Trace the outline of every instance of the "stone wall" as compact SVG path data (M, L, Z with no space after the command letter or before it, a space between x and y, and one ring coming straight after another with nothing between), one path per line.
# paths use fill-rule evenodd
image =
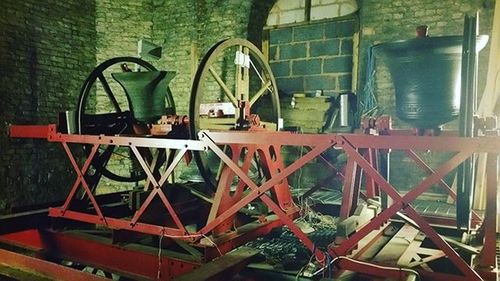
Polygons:
M187 114L191 87L191 80L202 57L213 45L223 39L239 37L248 38L256 45L261 45L261 32L269 10L275 1L235 0L224 1L206 0L202 1L188 0L130 0L124 1L98 0L96 4L97 49L96 56L98 62L117 56L136 56L137 48L137 41L142 38L146 38L154 43L163 47L162 58L158 61L150 61L158 69L175 71L177 74L170 84L174 97L178 114Z
M56 123L58 112L74 109L82 82L95 65L95 7L93 1L85 1L71 0L67 1L51 0L43 1L29 0L23 1L5 0L0 3L0 94L2 101L0 105L0 183L0 212L8 212L12 208L64 199L74 178L71 166L61 147L56 144L49 144L44 140L29 140L9 139L8 134L8 124L39 124Z
M152 18L151 11L152 5L150 0L128 1L96 0L96 51L95 55L97 64L101 63L111 58L128 56L137 57L137 45L139 40L144 38L148 39L151 38L152 26ZM110 74L114 72L121 72L120 66L116 65L104 73L109 84L122 108L128 108L126 96L117 82L113 80ZM97 88L97 112L111 112L109 100L104 93L101 83L96 83Z
M152 20L153 16L152 11L153 5L153 1L149 0L135 0L125 1L103 0L96 0L96 51L95 55L97 64L102 63L112 58L119 57L138 57L138 40L145 39L151 42L153 24ZM132 156L128 148L116 148L107 165L108 170L118 175L129 177L131 172L136 166L131 162ZM125 93L120 85L112 78L111 73L121 73L122 71L119 63L108 68L103 74L123 112L130 109L128 103ZM95 100L95 112L100 113L116 112L105 92L101 83L97 81L91 93L93 99L89 99L89 106L90 110L94 109L91 102ZM129 189L135 185L135 183L125 183L113 181L103 177L98 188L97 193L107 193ZM134 71L135 65L130 63L129 67Z
M265 18L261 15L266 15L274 1L260 1L244 0L214 1L177 0L173 1L153 1L153 41L163 46L163 58L155 64L162 69L177 71L177 75L170 84L174 97L178 114L187 114L191 87L191 80L194 75L200 59L205 55L214 44L224 39L233 38L249 38L253 43L260 45L260 34Z

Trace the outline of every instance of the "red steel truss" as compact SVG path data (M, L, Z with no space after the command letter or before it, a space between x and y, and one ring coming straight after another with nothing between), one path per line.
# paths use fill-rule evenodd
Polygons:
M200 132L198 140L177 140L141 137L70 135L57 133L55 125L43 126L11 126L11 137L47 138L48 142L62 143L77 176L65 203L61 207L49 209L49 216L103 225L112 229L122 229L195 242L208 235L227 233L238 211L256 200L262 201L277 218L278 225L284 224L313 252L319 262L330 260L337 269L357 271L368 275L401 279L407 274L398 268L379 267L348 258L363 238L402 212L425 234L458 270L457 274L448 274L419 270L420 275L429 280L493 280L492 269L496 268L496 194L498 186L498 156L500 152L500 137L492 136L465 138L450 136L415 136L399 135L382 136L354 134L316 134L306 135L281 132ZM288 186L287 178L313 159L320 158L325 151L332 148L344 150L348 157L341 210L341 215L344 219L352 213L360 197L369 198L384 192L392 200L388 206L339 245L331 244L326 253L316 248L312 240L293 223L298 210L292 200ZM443 182L442 178L475 153L488 153L487 182L487 210L483 221L475 213L472 218L481 228L484 243L477 265L473 267L463 260L450 244L438 234L424 217L416 212L411 203L435 184L445 188L453 198L455 193ZM148 177L152 187L147 198L132 218L113 218L103 213L85 179L85 174L100 145L118 145L130 148ZM225 163L206 223L199 231L189 232L164 191L168 178L186 152L195 150L202 151L210 149ZM375 151L392 149L405 151L427 173L427 177L405 194L401 193L380 174L375 163ZM151 170L150 165L138 150L142 147L173 149L178 151L172 163L159 175ZM146 209L156 197L160 198L173 222L172 227L139 222ZM429 168L414 152L427 150L456 152L453 157L436 169ZM248 175L249 163L254 154L258 154L267 173L267 180L258 186ZM71 210L70 204L80 187L84 190L94 209L94 214ZM280 150L285 146L296 146L307 147L309 151L287 166L282 162ZM80 168L69 147L70 143L93 145L86 162ZM359 182L356 178L359 169L363 171L367 181L365 193L361 193ZM229 188L235 175L239 181L236 191L230 192ZM220 145L230 146L233 156L227 155ZM240 154L242 150L248 151L241 164ZM260 223L264 226L269 226L269 220L263 219Z

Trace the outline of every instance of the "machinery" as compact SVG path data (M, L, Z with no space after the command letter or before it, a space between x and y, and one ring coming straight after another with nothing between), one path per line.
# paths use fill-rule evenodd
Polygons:
M300 134L279 131L280 113L277 87L268 64L255 46L243 39L229 39L216 44L202 60L193 81L188 117L175 115L176 110L168 84L174 73L156 70L150 63L134 58L116 58L99 65L84 83L75 116L75 126L39 125L11 126L10 137L45 139L63 147L75 172L75 180L65 201L49 209L10 216L2 219L1 242L14 249L28 251L31 255L0 249L0 262L20 267L27 267L46 275L71 280L101 280L105 277L123 280L219 280L240 271L258 252L254 249L240 246L283 226L296 236L309 251L310 259L306 266L313 268L310 278L329 277L365 280L496 280L496 196L498 185L498 156L500 152L498 130L493 118L476 118L476 135L464 137L434 130L393 130L390 117L364 118L361 131L351 134ZM289 177L307 164L314 161L321 162L343 181L337 236L326 247L318 245L297 223L302 210L290 191ZM487 207L483 215L473 212L465 218L467 228L456 228L457 218L437 213L431 216L419 211L417 199L434 185L444 188L453 199L461 199L442 178L475 154L487 152ZM404 194L389 182L383 159L396 150L405 152L428 176ZM431 167L418 155L417 151L449 151L453 156L438 167ZM180 182L175 170L189 171L191 158L195 162L202 180ZM117 64L124 72L111 74L124 90L125 97L120 99L104 75ZM131 185L120 192L100 194L100 185L105 179ZM343 150L347 158L345 168L339 171L326 156ZM285 158L283 151L290 147L304 148L306 152L292 160ZM102 99L91 96L100 91L110 105L102 113L95 109ZM123 63L136 64L146 71L133 72ZM311 194L324 185L313 186L306 194ZM450 238L465 234L464 239ZM94 89L98 80L102 88ZM88 274L89 270L102 276Z

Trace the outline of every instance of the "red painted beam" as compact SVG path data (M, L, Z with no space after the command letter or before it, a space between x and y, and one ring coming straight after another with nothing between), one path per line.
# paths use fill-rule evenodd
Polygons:
M36 273L55 280L87 281L101 281L108 280L110 279L104 278L81 271L70 268L54 263L24 255L0 249L0 264L10 267Z
M9 136L12 138L36 138L47 139L50 132L55 133L57 127L53 124L48 125L13 125L9 126Z
M160 261L158 257L158 248L153 251L141 250L130 247L114 245L109 242L93 239L89 236L45 231L32 229L24 231L4 235L0 235L1 242L31 249L43 249L43 252L56 257L77 262L132 278L136 280L158 280L158 272L160 272L160 280L170 280L194 269L198 267L200 263L197 261L170 257L165 254L166 250L163 250ZM92 280L90 279L73 279L69 277L63 280Z

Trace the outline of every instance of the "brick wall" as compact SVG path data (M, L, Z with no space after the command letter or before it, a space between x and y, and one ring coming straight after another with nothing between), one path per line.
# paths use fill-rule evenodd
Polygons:
M143 38L151 41L153 24L152 19L153 0L131 0L125 1L103 0L97 0L96 5L96 52L95 54L97 65L111 58L124 56L137 57L138 41ZM117 148L108 163L107 168L114 173L122 176L129 177L132 167L136 167L131 161L132 157L128 148ZM129 110L129 106L125 93L120 85L111 77L111 73L122 72L119 63L105 71L104 75L108 83L122 110ZM91 95L96 99L95 111L98 113L105 113L114 112L114 109L103 89L101 83L97 82L95 89ZM127 183L112 181L103 176L97 193L106 193L119 191L132 188L136 183ZM134 64L129 66L133 68ZM88 101L92 102L92 98Z
M187 115L191 85L191 80L198 66L198 62L213 45L221 40L229 38L250 38L255 44L260 45L260 32L255 32L261 29L266 18L262 18L262 14L266 14L273 1L266 3L258 3L264 1L241 0L220 1L216 3L209 1L177 0L175 1L155 1L153 12L153 41L164 46L163 57L157 64L159 68L176 71L177 75L170 84L175 100L178 113Z
M355 20L344 20L305 24L273 29L269 30L270 52L270 64L277 80L278 88L288 96L296 92L313 92L320 90L327 95L332 95L351 90L352 70L352 59L353 49L352 38L355 28Z
M0 85L1 100L0 105L0 187L0 212L8 212L9 208L47 202L64 198L74 178L71 167L61 147L42 140L15 140L7 137L8 124L38 124L55 123L57 119L57 112L74 109L82 81L95 65L95 8L92 1L84 1L70 0L66 1L52 0L41 1L31 0L21 1L5 0L0 3Z
M202 56L216 43L223 39L239 37L251 39L255 44L260 45L262 27L266 19L266 16L274 1L236 0L222 1L168 0L131 0L123 1L101 0L96 2L97 49L96 55L98 63L115 56L136 56L137 41L142 38L147 38L151 41L163 47L162 58L158 61L150 62L159 69L178 72L170 85L175 101L178 114L187 114L192 77Z
M98 64L117 56L137 56L137 43L140 39L147 38L151 38L152 28L152 5L151 0L121 1L105 0L98 0L96 3L96 51L95 56ZM116 95L118 101L122 107L127 107L127 99L120 86L108 75L112 72L122 72L118 65L105 74L111 88ZM105 95L100 83L97 83L98 88L97 103L97 112L109 112L110 108L109 100Z

